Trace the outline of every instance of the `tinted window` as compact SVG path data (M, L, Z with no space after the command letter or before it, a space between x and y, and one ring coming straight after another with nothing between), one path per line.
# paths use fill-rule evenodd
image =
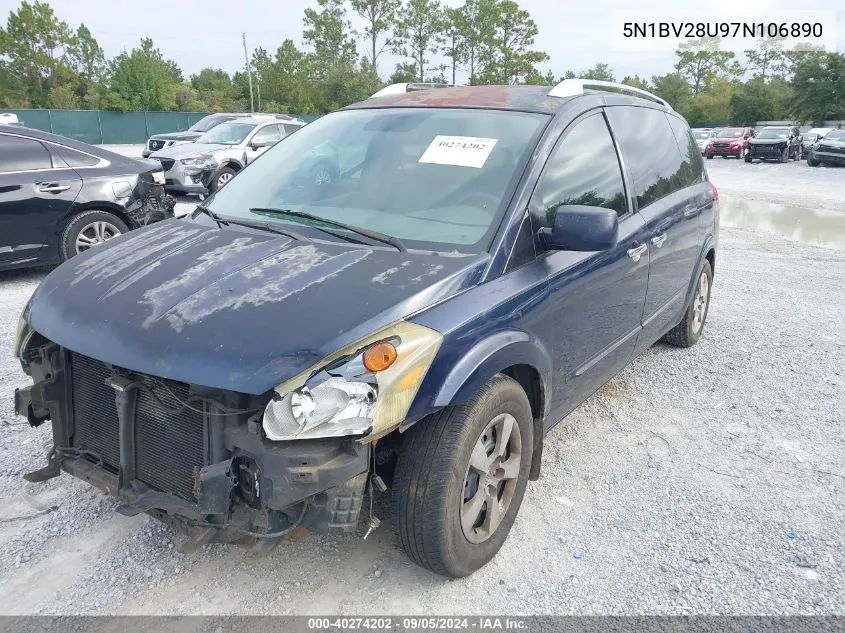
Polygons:
M269 125L257 131L251 142L260 143L271 143L278 142L281 138L281 137L278 125Z
M679 176L679 180L681 188L696 184L704 180L703 169L703 164L698 147L686 124L680 119L674 116L668 116L669 122L678 144L681 153L682 161L682 166Z
M615 209L620 216L627 212L624 188L620 165L605 119L601 114L595 114L577 123L566 134L553 151L546 165L534 192L531 204L531 212L536 221L537 228L552 226L558 206L566 205L587 205Z
M684 163L666 114L658 110L647 108L622 106L607 109L611 125L620 143L623 155L633 178L634 194L640 209L685 186Z
M49 152L41 143L35 140L14 136L0 135L0 172L5 172L49 169L53 167Z
M50 144L49 146L54 158L54 162L56 167L65 165L71 167L82 167L97 165L101 160L96 157L76 151L66 147L57 145Z

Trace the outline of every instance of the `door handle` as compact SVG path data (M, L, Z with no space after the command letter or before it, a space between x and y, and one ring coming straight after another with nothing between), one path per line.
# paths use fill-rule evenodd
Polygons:
M71 188L70 185L62 185L55 183L46 183L38 185L38 191L44 193L60 193L68 190Z
M684 218L690 218L694 217L698 215L700 211L700 207L697 205L690 205L685 208L683 214Z
M642 244L627 250L628 255L634 262L638 262L642 254L646 252L648 247L647 244Z
M651 243L658 248L662 247L666 239L666 232L655 236L651 239Z

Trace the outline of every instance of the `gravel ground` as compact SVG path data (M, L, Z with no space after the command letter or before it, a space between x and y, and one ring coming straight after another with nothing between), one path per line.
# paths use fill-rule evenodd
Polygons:
M18 314L44 272L0 272L0 520L0 612L7 614L451 614L845 614L845 414L845 315L845 253L766 232L723 227L711 308L704 338L690 351L655 345L547 436L541 480L530 484L519 517L500 555L471 578L447 581L412 565L399 550L384 499L375 505L384 525L364 542L359 535L305 535L250 563L236 546L211 545L190 556L175 552L180 536L151 518L113 515L114 501L67 475L42 484L27 484L19 475L41 466L50 437L48 428L29 429L11 414L13 388L27 381L9 352ZM790 196L792 175L814 179L805 199L811 207L827 204L826 194L816 199L810 194L845 171L813 170L801 165L752 165L716 160L707 163L727 211L748 204L764 214L770 190L756 194L760 173ZM23 521L7 519L46 512Z

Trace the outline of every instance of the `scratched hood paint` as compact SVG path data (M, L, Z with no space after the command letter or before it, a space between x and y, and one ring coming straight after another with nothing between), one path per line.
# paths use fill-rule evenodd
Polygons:
M365 248L354 245L297 241L274 234L204 226L179 219L159 223L120 237L104 246L76 256L47 275L27 306L26 320L36 331L65 348L130 370L190 383L259 395L364 335L437 302L479 281L488 255L448 256Z

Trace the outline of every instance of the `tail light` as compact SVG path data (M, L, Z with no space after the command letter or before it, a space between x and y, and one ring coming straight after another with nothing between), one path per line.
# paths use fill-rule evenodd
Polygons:
M719 215L720 210L719 195L717 187L711 184L712 188L713 188L714 200L715 210L717 215Z

